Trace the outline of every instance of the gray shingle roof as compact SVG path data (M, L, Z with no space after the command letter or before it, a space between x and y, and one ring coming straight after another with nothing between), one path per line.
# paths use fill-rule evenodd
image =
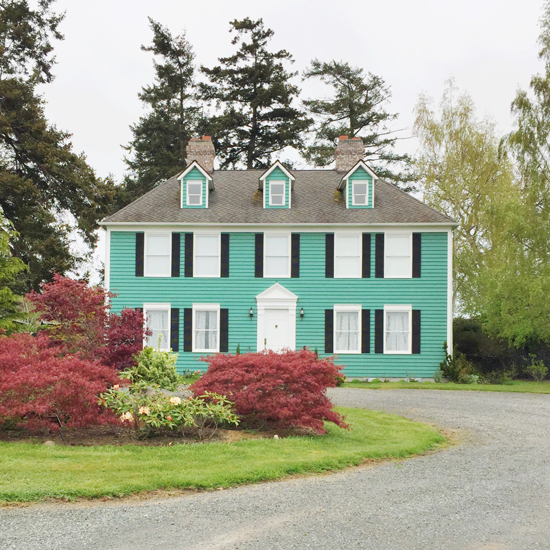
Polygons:
M375 203L373 209L346 209L342 196L336 200L339 193L336 189L343 175L333 170L304 170L292 171L296 178L291 200L291 209L263 209L262 197L258 190L259 177L263 174L263 170L226 170L213 172L214 189L209 196L209 207L205 209L180 209L180 184L175 176L119 211L103 220L103 224L118 223L129 223L256 224L347 224L381 224L400 223L457 225L453 220L383 180L377 180L375 187Z

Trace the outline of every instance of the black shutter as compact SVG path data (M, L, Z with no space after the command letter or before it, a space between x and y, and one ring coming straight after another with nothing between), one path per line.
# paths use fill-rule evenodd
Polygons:
M221 236L221 277L225 278L229 277L229 251L230 237L229 233L222 233Z
M412 278L421 278L421 233L413 233L413 241L412 264Z
M175 231L172 235L172 256L171 277L180 277L180 252L181 248L180 245L181 239L180 233L175 233Z
M327 233L325 238L326 242L325 275L326 278L334 278L334 233Z
M325 353L333 354L333 328L334 314L333 309L326 309L325 312Z
M384 310L375 310L375 353L383 353L384 349L383 341L384 335Z
M193 277L193 233L185 233L185 277Z
M173 352L179 352L179 318L180 312L179 308L172 308L171 311L170 339L170 346Z
M220 309L220 352L224 353L228 353L228 309Z
M144 277L144 232L137 232L135 238L136 243L135 260L135 277Z
M256 233L255 236L255 278L263 278L263 256L264 250L263 252L264 242L263 233Z
M362 309L362 342L361 353L370 353L370 309Z
M370 278L371 264L371 233L363 233L362 238L362 278Z
M412 354L421 354L421 310L412 310Z
M375 278L384 278L384 233L380 234L376 234L375 239Z
M184 308L184 352L192 352L192 322L193 312L191 308Z
M291 238L291 278L299 278L300 274L300 233L292 233Z

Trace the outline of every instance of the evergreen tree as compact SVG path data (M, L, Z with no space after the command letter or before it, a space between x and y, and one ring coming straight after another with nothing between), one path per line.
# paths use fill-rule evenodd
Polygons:
M325 166L333 162L335 145L338 136L361 137L366 149L365 160L378 175L395 183L413 181L414 175L410 170L410 160L408 156L395 153L393 149L398 138L390 127L391 123L396 120L398 115L387 112L384 108L391 96L390 90L383 79L370 73L366 75L362 68L351 67L348 63L335 61L324 62L314 59L311 63L311 67L304 72L304 79L318 79L332 88L333 96L327 99L310 99L303 102L315 121L313 132L313 143L305 149L304 156L307 161L319 166Z
M98 180L82 155L74 154L69 140L70 135L47 123L44 113L44 102L35 89L38 84L50 82L53 77L51 70L54 63L51 40L62 38L57 29L62 17L52 13L50 9L53 0L41 0L34 11L26 0L2 0L0 4L0 176L0 206L17 233L12 239L12 252L29 267L27 272L20 274L11 286L14 291L21 294L52 278L54 271L62 273L77 266L79 259L70 251L70 232L76 230L90 247L96 243L97 220L107 213L114 190L111 181Z
M269 52L267 44L274 34L271 29L265 29L262 18L256 21L246 18L232 21L230 31L235 33L232 44L241 46L234 55L219 59L219 65L213 68L202 67L202 71L209 77L210 82L200 86L204 98L213 101L222 112L209 121L209 132L213 138L217 153L223 168L245 165L247 169L268 167L272 162L272 155L288 146L302 148L302 134L309 126L310 122L305 115L292 105L300 90L289 81L297 74L286 71L285 64L294 62L291 54L284 50Z
M143 87L138 97L150 110L147 114L140 118L139 122L131 127L133 139L125 148L131 155L125 160L129 170L120 198L121 205L132 201L149 191L159 183L178 173L185 167L187 142L196 133L200 115L195 96L193 53L192 48L185 35L173 36L167 28L150 18L150 27L153 32L153 42L151 46L141 46L142 51L150 52L161 61L154 60L155 82L151 85Z

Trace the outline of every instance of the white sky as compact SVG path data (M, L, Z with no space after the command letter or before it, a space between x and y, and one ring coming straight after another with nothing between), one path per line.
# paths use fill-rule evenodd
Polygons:
M520 4L507 0L389 0L383 2L370 0L277 0L229 0L204 0L200 2L168 0L57 0L56 11L66 11L66 18L60 27L66 39L55 47L57 61L55 81L43 88L49 121L72 134L75 150L84 152L100 177L112 173L118 181L124 173L122 145L131 139L129 125L138 121L143 109L136 95L142 86L153 81L152 54L140 50L140 44L150 44L152 35L148 27L148 16L167 26L175 35L185 30L195 50L197 65L213 66L219 57L229 55L235 50L230 44L229 21L246 17L263 18L266 25L276 32L270 48L286 48L295 58L294 68L301 73L312 58L344 60L384 78L394 94L388 111L401 113L397 127L410 129L413 121L413 109L419 93L426 92L439 101L446 80L453 75L459 88L471 93L480 114L492 115L503 133L510 129L510 104L518 87L527 88L532 75L540 70L537 41L543 0L523 0ZM319 92L318 87L304 83L304 98ZM414 141L402 142L400 147L413 153Z

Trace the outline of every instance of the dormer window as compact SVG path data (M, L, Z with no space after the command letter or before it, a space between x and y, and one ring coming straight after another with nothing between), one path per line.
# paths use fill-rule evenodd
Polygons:
M202 180L187 180L187 206L202 206L202 188L203 184Z
M353 181L353 196L352 201L353 199L353 205L368 205L368 182L361 182Z
M285 191L286 181L279 181L271 180L269 187L269 206L285 206Z

